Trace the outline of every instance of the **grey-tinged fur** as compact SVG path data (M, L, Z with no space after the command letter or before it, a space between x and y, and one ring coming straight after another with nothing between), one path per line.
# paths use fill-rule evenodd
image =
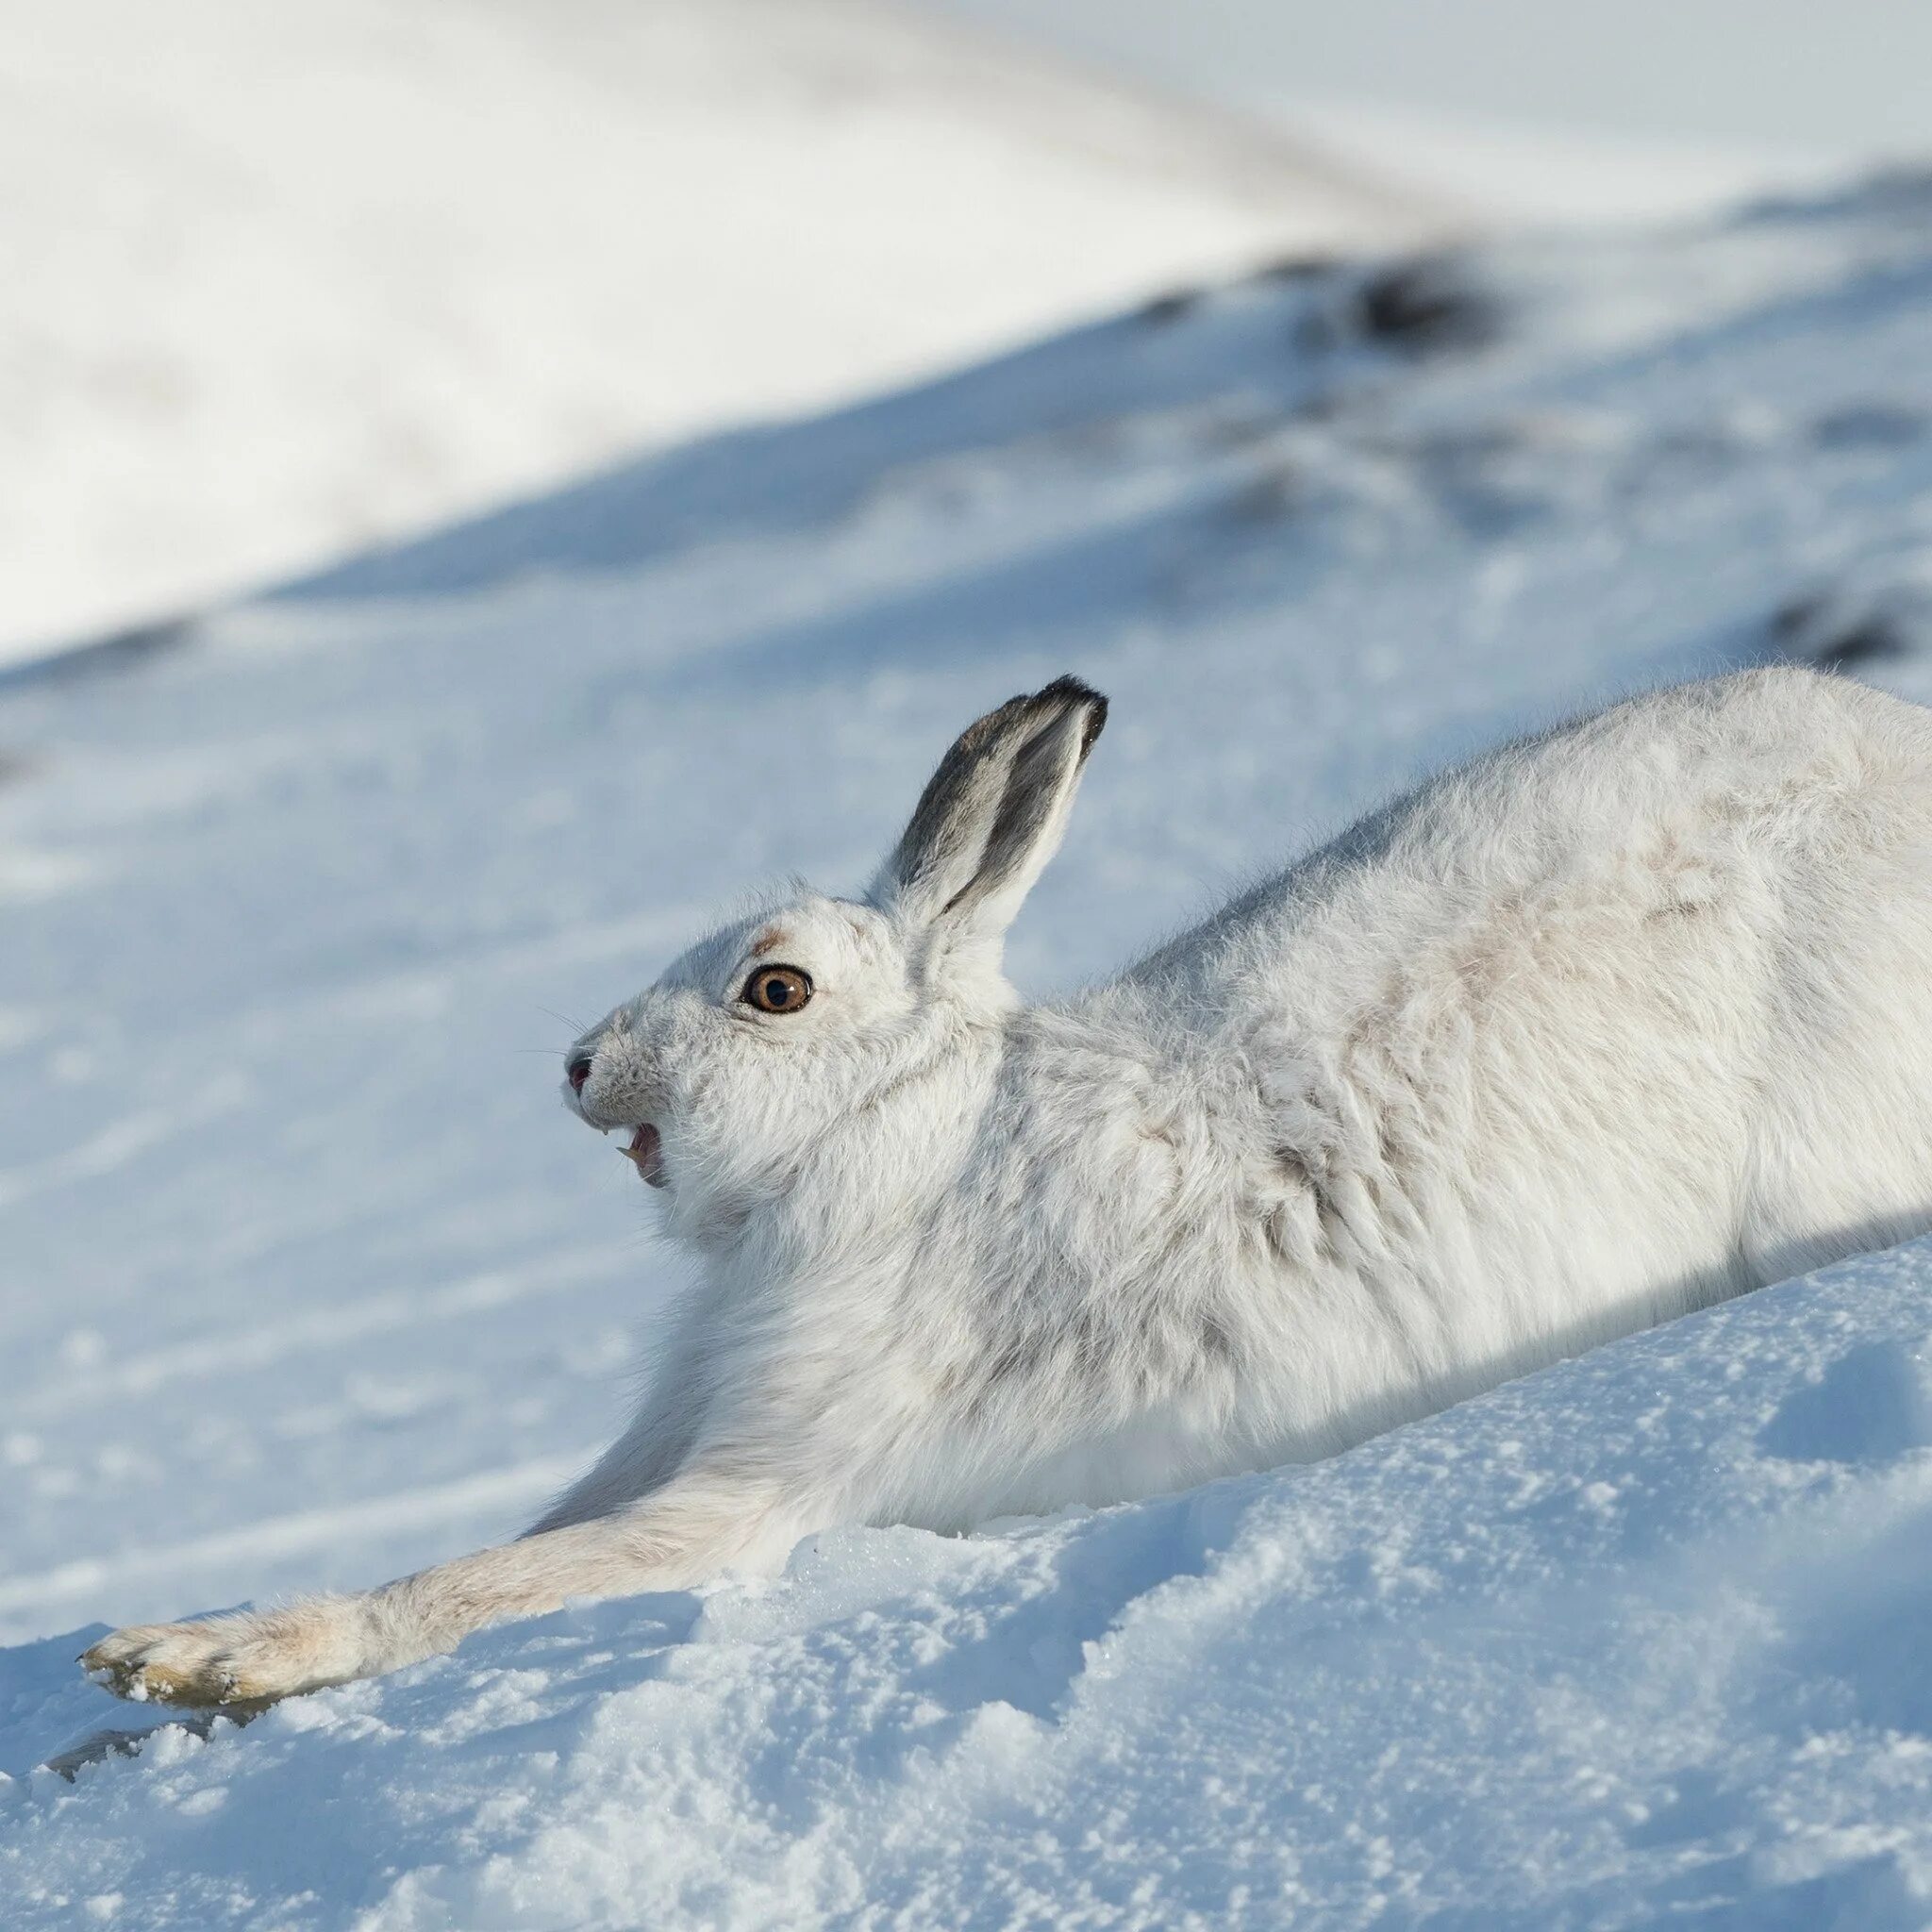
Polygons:
M1051 816L1068 796L1069 771L1076 778L1106 724L1107 699L1076 677L1061 676L1037 693L1018 695L971 725L950 748L923 792L906 830L874 886L874 895L928 918L970 912L994 894L1020 887L1029 858L1041 846Z
M1078 1501L1096 1505L1329 1452L1585 1346L1932 1224L1932 714L1843 680L1781 668L1653 694L1487 756L1419 788L1104 987L1027 1008L999 970L1002 934L1062 834L1105 703L1073 679L999 708L950 751L869 894L791 893L711 934L577 1043L585 1080L565 1101L591 1127L635 1137L667 1224L698 1257L697 1285L658 1339L658 1369L629 1429L524 1538L361 1594L113 1635L88 1660L116 1689L186 1703L246 1703L388 1669L569 1596L684 1587L737 1567L773 1569L800 1536L839 1522L903 1522L947 1529ZM810 975L810 1000L777 1015L747 1001L749 975L783 963Z

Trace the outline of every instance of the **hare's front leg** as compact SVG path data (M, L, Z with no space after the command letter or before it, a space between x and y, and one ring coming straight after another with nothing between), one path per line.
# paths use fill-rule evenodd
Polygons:
M554 1610L573 1596L599 1597L687 1587L750 1557L779 1556L811 1524L764 1485L682 1477L646 1499L599 1520L547 1531L457 1559L361 1594L312 1598L268 1610L239 1612L194 1623L137 1626L117 1631L86 1652L80 1660L91 1677L124 1697L189 1706L258 1707L280 1698L386 1672L453 1648L468 1634L494 1622Z

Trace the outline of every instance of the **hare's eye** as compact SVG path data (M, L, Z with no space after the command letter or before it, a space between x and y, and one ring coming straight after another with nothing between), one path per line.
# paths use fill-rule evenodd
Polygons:
M809 975L800 969L784 965L769 965L754 969L741 996L747 1004L764 1012L781 1014L797 1010L809 1001L813 989Z

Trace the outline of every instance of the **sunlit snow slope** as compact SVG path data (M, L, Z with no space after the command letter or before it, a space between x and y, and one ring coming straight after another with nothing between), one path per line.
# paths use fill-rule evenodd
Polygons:
M651 440L843 400L1108 308L1143 287L1296 245L1388 245L1442 226L1462 199L1374 185L1356 168L1223 115L1165 102L880 0L309 0L299 8L234 0L65 0L0 8L0 659L230 594L236 586L542 486Z
M1416 773L1509 730L1632 686L1790 654L1932 697L1932 183L1902 179L1693 232L1273 276L1166 304L837 418L698 444L187 629L0 689L0 1892L10 1926L1230 1925L1922 1925L1932 1914L1932 1686L1922 1641L1932 1582L1932 1245L1850 1264L1573 1362L1336 1460L1129 1508L946 1541L899 1529L828 1534L773 1585L585 1607L475 1639L456 1657L60 1776L33 1767L104 1723L139 1721L73 1674L85 1631L295 1588L371 1582L508 1531L619 1423L629 1343L677 1276L630 1170L556 1106L557 1048L659 966L744 881L792 868L836 887L862 878L952 731L989 702L1074 669L1115 700L1073 835L1015 932L1014 969L1036 991L1091 976Z

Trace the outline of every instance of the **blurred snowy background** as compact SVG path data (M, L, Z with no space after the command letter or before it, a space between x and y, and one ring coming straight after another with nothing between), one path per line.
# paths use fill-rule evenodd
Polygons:
M58 1777L42 1760L129 1713L74 1672L89 1632L288 1590L362 1585L511 1532L617 1428L635 1339L680 1279L633 1174L558 1107L559 1049L751 881L795 869L834 889L865 877L952 732L990 703L1073 669L1115 700L1069 842L1016 928L1010 962L1029 992L1077 984L1444 758L1632 686L1791 658L1932 697L1932 184L1917 137L1929 18L1918 8L1675 5L862 5L854 0L0 4L0 1924L16 1927L950 1926L1921 1927L1932 1921L1932 1245L1863 1259L1565 1364L1321 1466L957 1540L876 1528L816 1538L769 1588L637 1598L481 1635L456 1657Z
M703 428L846 401L1183 280L1307 248L1385 245L1513 222L1676 214L1746 190L1914 147L1932 48L1932 14L1908 5L1855 0L1825 14L1796 0L1537 6L1530 0L1334 7L1308 0L1198 0L1196 5L847 0L334 0L299 8L227 0L4 0L0 45L0 661L102 629L148 622Z

